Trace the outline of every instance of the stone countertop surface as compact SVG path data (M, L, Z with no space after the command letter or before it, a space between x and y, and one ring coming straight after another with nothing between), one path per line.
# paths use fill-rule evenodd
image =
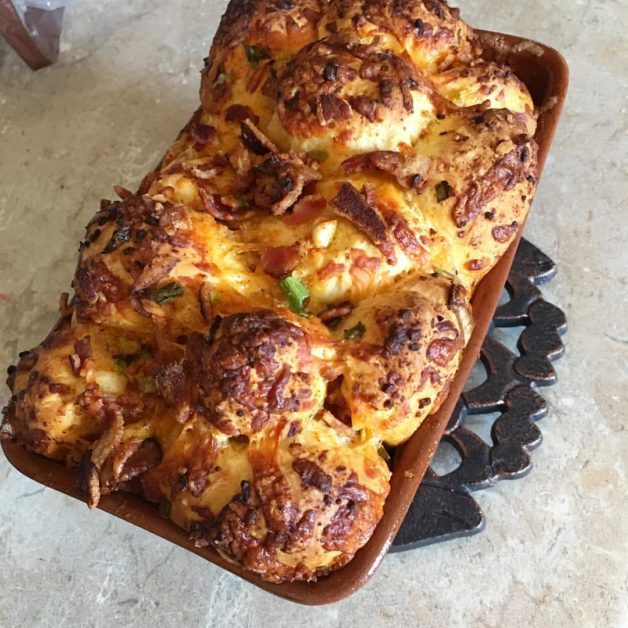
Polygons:
M0 626L308 626L628 626L628 509L626 485L628 388L628 231L626 226L628 57L625 36L628 8L624 0L460 0L463 16L474 26L518 34L552 45L565 55L573 73L570 95L525 235L558 262L559 277L544 290L548 299L565 309L569 323L565 357L556 364L559 384L543 391L550 411L541 424L545 443L533 453L534 471L526 478L476 494L488 521L483 534L388 557L367 586L347 600L322 608L301 607L271 596L168 542L35 483L0 461ZM170 143L196 106L199 71L226 0L176 4L165 0L86 0L69 4L60 62L33 75L3 42L0 49L0 365L15 362L18 351L38 343L56 320L58 293L68 289L83 228L114 183L134 187ZM0 401L5 402L9 392L3 386Z

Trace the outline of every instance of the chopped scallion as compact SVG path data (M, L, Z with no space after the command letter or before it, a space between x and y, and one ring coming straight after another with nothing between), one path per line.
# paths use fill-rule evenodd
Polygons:
M141 392L148 393L154 393L156 390L156 386L154 378L150 376L146 376L139 379L137 383L138 387Z
M349 329L345 329L344 336L345 340L353 339L358 340L362 339L366 331L366 328L360 320L356 325Z
M247 59L253 67L257 68L261 60L271 58L270 51L266 48L262 46L254 46L244 43L243 45L245 50Z
M442 202L450 198L452 194L452 190L451 186L448 181L444 180L437 184L435 190L436 188L436 193L438 202Z
M306 286L297 278L293 276L288 276L281 280L280 286L287 298L290 309L294 312L302 316L307 315L305 308L306 303L310 296L310 294Z
M182 284L178 282L172 282L158 288L151 290L150 299L161 305L162 304L169 302L181 296L184 292L184 288Z
M321 150L314 149L307 152L307 155L309 159L321 162L325 162L329 157L329 155L327 151L321 149Z
M380 444L378 451L379 456L385 460L386 462L390 462L391 458L390 454L389 453L386 449L383 444Z

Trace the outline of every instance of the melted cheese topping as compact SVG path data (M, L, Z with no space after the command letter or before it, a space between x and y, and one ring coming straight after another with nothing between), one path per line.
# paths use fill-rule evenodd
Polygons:
M79 467L90 505L96 505L100 496L118 490L138 490L197 541L269 581L312 580L344 565L369 538L382 515L391 476L380 447L401 444L444 399L472 329L469 301L475 287L506 251L528 212L536 181L535 111L529 93L508 67L483 60L473 31L441 0L338 0L333 3L317 0L231 2L203 70L200 108L137 193L119 190L121 201L105 202L88 226L73 286L75 294L63 308L61 322L40 346L24 355L9 377L13 395L3 430L34 451Z

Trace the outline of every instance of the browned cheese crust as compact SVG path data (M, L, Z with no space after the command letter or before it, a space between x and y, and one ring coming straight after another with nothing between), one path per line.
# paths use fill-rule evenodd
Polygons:
M155 170L147 175L136 194L117 187L118 201L105 201L87 229L71 294L62 299L60 321L48 337L9 369L10 400L1 433L38 453L76 467L89 504L96 507L101 496L121 489L140 493L202 545L270 581L313 580L346 564L370 537L382 515L391 473L383 447L402 444L445 399L472 329L470 299L477 284L504 254L524 221L536 187L535 109L527 90L508 68L482 59L474 32L441 0L231 0L202 71L201 105Z

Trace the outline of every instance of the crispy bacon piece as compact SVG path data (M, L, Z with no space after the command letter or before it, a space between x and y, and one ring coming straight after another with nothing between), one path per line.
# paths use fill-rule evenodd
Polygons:
M334 275L342 273L345 269L345 266L343 264L332 262L330 262L318 270L317 275L319 279L323 280Z
M284 223L291 226L297 226L303 224L319 215L325 208L328 202L323 197L315 195L309 195L301 198L294 206L292 213L283 216Z
M266 137L256 125L255 123L248 119L242 121L241 126L241 138L247 148L256 155L263 156L272 153L277 153L278 151L277 147Z
M512 189L524 180L529 175L532 165L536 163L536 143L527 136L521 136L516 139L517 146L498 160L480 180L472 182L466 192L459 197L454 209L454 219L457 227L462 228L466 226L479 215L485 205L495 199L501 193Z
M145 439L124 462L121 469L119 477L119 481L126 482L141 475L150 469L154 468L161 462L163 455L160 445L155 439Z
M135 280L130 289L134 293L140 292L154 285L169 274L179 261L178 257L171 255L163 255L156 257L146 266Z
M78 268L76 274L73 286L81 299L87 303L96 304L100 293L104 296L107 302L111 303L115 303L123 299L125 295L123 287L120 281L109 269L105 263L101 261L90 260Z
M344 161L342 165L346 174L352 174L372 170L378 170L393 175L402 186L420 191L427 180L431 162L429 158L417 154L407 155L397 151L374 151L369 153L359 154Z
M295 244L296 245L273 247L266 248L261 251L261 264L264 271L271 276L279 279L290 273L295 267L299 260L299 246Z
M187 394L187 382L182 362L173 362L164 366L157 374L155 378L157 389L160 395L166 402L169 406L176 406L184 400Z
M429 346L427 352L427 358L442 367L446 366L453 358L456 354L459 348L460 342L454 339L441 338L433 341Z
M217 132L215 127L198 122L195 122L190 126L189 135L194 142L200 145L204 145L210 143L215 137Z
M492 235L493 239L500 243L504 243L508 242L517 231L519 224L517 221L513 221L510 225L501 225L497 226L492 229Z
M346 120L351 117L352 111L350 104L347 101L332 94L323 94L320 97L317 109L317 116L321 126L327 126L332 122Z
M406 254L414 259L421 260L425 259L428 254L417 238L416 235L406 220L400 213L392 211L388 211L384 213L384 217L398 243Z
M375 122L377 118L377 102L368 96L360 95L355 96L350 96L348 100L352 108L366 118L371 122Z
M387 233L386 224L380 214L372 205L368 204L364 197L352 184L346 182L342 184L338 194L331 202L340 214L351 222L361 231L390 259L395 255Z
M214 217L217 221L227 223L235 221L241 218L234 212L234 208L231 207L222 202L219 195L211 194L201 187L199 187L198 192L205 210Z
M326 473L313 461L305 459L298 459L293 462L292 466L299 476L304 487L312 487L324 492L329 492L332 487L332 477Z
M278 215L283 214L299 200L307 184L320 180L321 176L318 171L308 166L298 157L292 154L274 154L255 166L254 171L256 175L254 185L256 189L254 201L257 206L270 208L273 214Z
M68 360L69 358L70 365L75 376L80 376L84 375L84 371L88 365L88 361L92 357L91 340L90 336L88 335L77 341L74 346L75 353L69 355ZM23 362L19 365L23 368Z
M351 249L350 253L352 261L352 268L367 272L368 273L375 272L381 264L381 259L376 257L371 257L367 255L361 249Z
M249 119L256 127L259 123L260 119L247 105L235 104L228 108L225 114L225 120L228 122L236 122L241 123Z
M134 193L120 185L114 185L113 188L118 197L123 200L128 200L134 197Z
M338 305L333 306L322 312L318 316L320 320L324 322L329 321L346 316L351 313L353 307L350 302L344 302Z

